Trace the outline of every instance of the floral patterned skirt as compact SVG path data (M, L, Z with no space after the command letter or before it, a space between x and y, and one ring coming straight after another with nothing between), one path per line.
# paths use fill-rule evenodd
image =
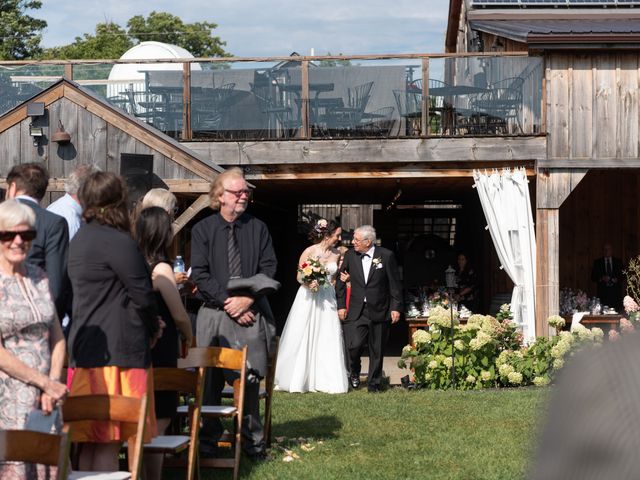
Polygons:
M156 419L153 398L153 374L152 369L131 368L122 368L115 366L108 366L95 368L76 368L69 372L70 377L67 381L71 384L70 396L97 394L121 395L130 397L141 398L146 392L150 392L148 398L149 404L146 422L145 442L149 442L157 433ZM101 421L74 422L71 432L71 442L90 442L97 443L120 442L125 441L136 433L136 425L123 425L119 422Z

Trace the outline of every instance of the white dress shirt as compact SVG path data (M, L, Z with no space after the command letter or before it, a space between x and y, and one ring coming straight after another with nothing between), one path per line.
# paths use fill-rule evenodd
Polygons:
M68 194L65 195L52 203L47 207L47 210L65 218L67 222L69 231L69 239L70 241L82 225L82 209L79 203Z
M365 253L363 253L361 257L365 284L367 283L368 278L372 264L373 257L375 246L373 246Z

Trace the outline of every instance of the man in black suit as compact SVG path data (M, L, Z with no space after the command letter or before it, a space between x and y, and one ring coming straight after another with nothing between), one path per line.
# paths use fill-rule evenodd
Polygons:
M602 304L617 309L621 307L622 303L621 282L622 284L622 263L620 259L613 257L613 250L610 243L606 243L603 248L603 257L596 259L593 264L592 273L592 280L597 283L597 294Z
M351 288L348 312L346 308L346 286L339 276L336 285L336 291L339 317L342 323L350 366L350 383L353 388L358 388L361 365L360 358L364 344L368 341L369 357L368 390L372 392L380 391L381 385L384 348L388 337L389 323L398 323L402 301L402 289L398 267L394 255L390 250L376 246L376 233L372 226L367 225L356 228L352 241L354 249L346 253L340 272L347 272L350 276Z
M7 198L14 198L33 209L36 216L35 228L37 233L27 257L27 261L38 266L46 271L52 296L55 303L59 318L62 319L66 313L70 288L67 273L67 259L69 239L67 222L64 218L48 211L40 206L39 202L43 199L47 189L49 180L49 175L45 167L39 163L27 163L14 166L7 176Z

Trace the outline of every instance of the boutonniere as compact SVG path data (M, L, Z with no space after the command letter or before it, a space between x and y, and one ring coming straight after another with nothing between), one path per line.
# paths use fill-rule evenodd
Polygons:
M372 263L376 269L381 269L383 266L381 257L377 257L372 259Z

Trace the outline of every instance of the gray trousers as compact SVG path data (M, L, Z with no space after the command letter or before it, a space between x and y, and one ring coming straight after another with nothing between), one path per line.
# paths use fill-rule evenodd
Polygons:
M260 416L259 399L260 380L265 374L267 363L267 335L264 319L260 313L256 313L256 322L250 327L240 326L222 310L214 309L202 306L198 312L196 337L198 346L218 346L239 349L248 346L248 363L246 381L242 432L243 440L243 450L250 455L260 452L265 449L264 432ZM221 393L224 387L225 381L231 385L238 376L237 372L229 370L208 369L206 378L203 404L208 405L219 405L221 401ZM201 430L201 440L205 441L216 442L224 430L219 419L206 419Z

